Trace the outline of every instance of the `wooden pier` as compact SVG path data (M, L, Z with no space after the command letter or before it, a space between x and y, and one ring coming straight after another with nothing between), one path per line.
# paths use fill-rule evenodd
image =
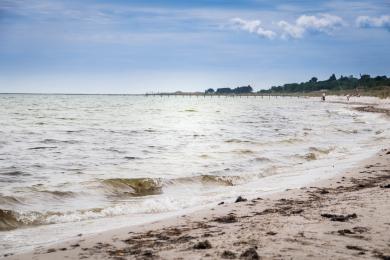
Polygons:
M212 94L200 93L145 93L144 96L149 97L162 97L160 98L167 97L193 97L198 98L202 97L204 98L208 97L213 98L219 98L223 97L228 98L247 98L251 97L258 98L288 98L286 97L294 98L292 97L298 98L301 96L297 95L286 95L278 93L278 94L251 93L243 94L222 94L216 93Z

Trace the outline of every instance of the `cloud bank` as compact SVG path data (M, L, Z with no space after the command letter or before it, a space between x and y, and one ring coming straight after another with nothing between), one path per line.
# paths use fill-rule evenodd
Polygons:
M259 20L254 20L250 21L239 18L235 18L231 20L231 22L234 28L237 28L241 30L256 34L263 38L272 39L276 37L276 33L270 30L268 30L264 29L261 25L261 21Z
M356 21L356 25L361 28L384 28L388 30L390 30L390 15L382 15L384 16L377 17L361 16L357 17Z
M294 38L302 38L305 32L314 32L314 33L318 32L322 33L331 34L335 30L341 27L346 25L342 18L334 15L326 14L322 14L318 16L314 16L302 15L296 20L294 24L292 24L283 20L278 22L278 26L282 29L282 37L285 38L289 37Z
M299 17L292 23L282 20L276 23L277 27L281 32L279 33L281 38L294 38L296 39L301 38L307 33L323 33L330 34L337 29L346 25L344 21L341 17L329 14L321 14L317 16L311 15L302 15ZM264 28L260 20L247 20L240 18L235 18L230 20L233 28L242 30L250 33L259 35L263 38L269 39L273 39L279 35L275 31Z

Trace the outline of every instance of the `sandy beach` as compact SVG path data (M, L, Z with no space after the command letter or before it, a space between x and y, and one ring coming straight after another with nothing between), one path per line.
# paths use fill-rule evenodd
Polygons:
M373 0L265 1L255 0L149 1L0 0L0 260L153 259L298 259L390 259L390 8L390 1Z
M205 259L233 259L237 258L246 259L353 259L389 259L390 255L390 203L390 149L384 149L374 157L358 166L330 180L315 183L308 187L286 191L275 195L251 200L239 199L236 203L228 204L222 202L213 208L202 210L195 213L152 223L146 226L120 229L85 237L81 234L71 241L46 248L41 248L25 254L9 256L5 259Z

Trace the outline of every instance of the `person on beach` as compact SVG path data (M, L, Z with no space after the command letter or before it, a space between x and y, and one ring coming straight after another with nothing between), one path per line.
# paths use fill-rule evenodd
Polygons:
M323 93L322 94L322 101L325 101L325 94L326 96L325 92Z
M349 101L350 97L350 95L348 94L345 96L347 97L347 101Z

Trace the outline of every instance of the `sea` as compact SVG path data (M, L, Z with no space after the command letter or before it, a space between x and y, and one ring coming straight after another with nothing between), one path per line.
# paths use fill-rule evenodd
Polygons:
M56 95L0 94L0 254L18 253L74 238L80 233L84 235L135 225L144 225L152 221L188 213L202 208L216 206L220 201L233 202L237 196L251 198L264 196L289 189L299 188L316 181L329 178L349 169L362 160L370 157L390 143L390 126L388 118L380 114L360 112L353 109L354 105L343 102L322 102L319 98L289 97L168 96L120 95Z

